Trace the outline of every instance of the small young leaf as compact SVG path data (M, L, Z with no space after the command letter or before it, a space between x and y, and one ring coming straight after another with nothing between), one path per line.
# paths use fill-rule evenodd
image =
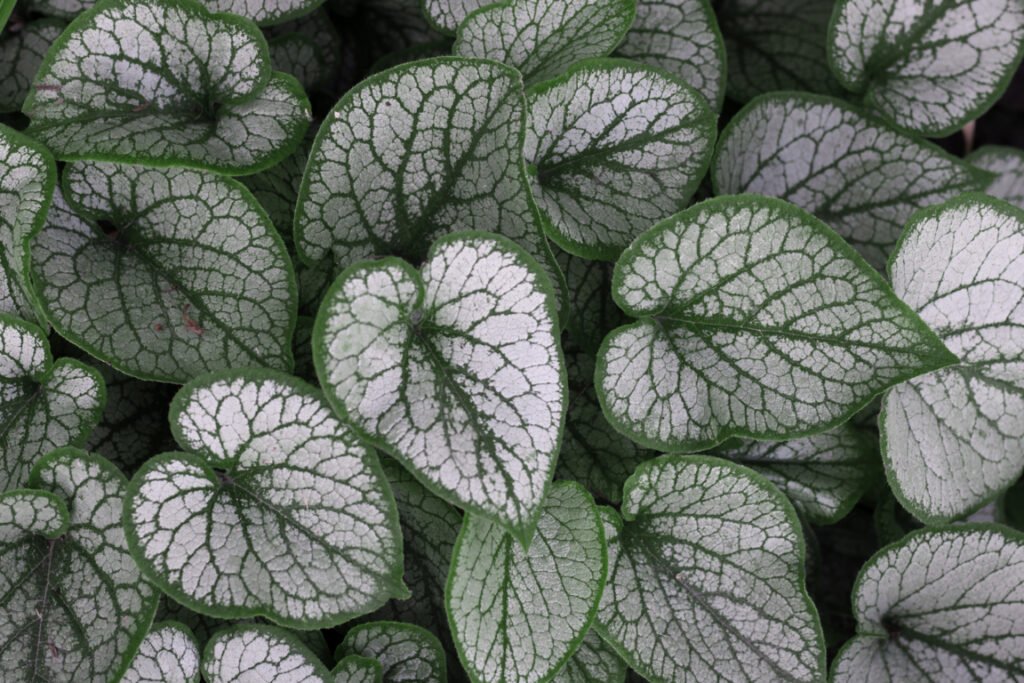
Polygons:
M396 258L350 266L336 281L323 302L314 327L314 357L320 382L334 408L374 445L395 456L431 489L455 504L495 519L524 541L530 537L558 451L566 403L565 371L559 343L553 290L537 263L507 239L484 233L462 233L435 240L421 273Z
M686 681L818 681L824 679L825 659L823 638L817 615L804 586L804 543L795 511L783 495L751 470L718 459L696 456L667 456L641 465L627 483L623 494L622 519L612 510L604 508L609 549L609 574L595 627L639 673L653 682Z
M607 556L601 521L590 495L574 482L558 482L549 488L537 526L536 537L527 550L499 526L475 515L467 515L458 539L446 590L448 618L460 657L473 682L538 683L549 681L578 648L594 618L605 581Z
M605 335L614 328L629 321L613 300L611 290L613 264L576 257L557 248L556 260L566 279L569 307L565 328L568 336L567 344L575 349L592 354L596 354ZM592 373L588 380L592 383Z
M602 640L592 627L585 636L578 649L553 679L553 683L625 683L627 669L627 665L615 652L612 646Z
M29 131L62 159L99 159L161 166L172 165L204 168L230 174L250 173L266 168L288 155L301 140L310 119L309 103L295 78L270 71L267 43L257 28L248 21L228 15L213 15L192 0L107 0L76 19L50 48L23 109L32 120Z
M839 100L799 93L765 95L752 101L732 119L722 134L713 163L712 179L716 194L756 193L782 198L816 215L853 245L864 258L881 271L905 223L914 210L946 200L965 192L982 190L991 177L929 143L906 136L874 120Z
M885 115L900 127L934 137L947 136L988 109L1003 92L1024 55L1024 6L1017 0L962 0L939 2L903 2L894 5L890 0L840 0L835 7L829 32L829 62L835 76L848 89L858 95L867 106Z
M1024 470L1024 453L1020 447L1024 434L1024 213L999 200L973 194L915 214L891 260L890 272L895 292L929 324L961 362L894 387L884 398L880 419L882 450L890 483L899 501L921 520L930 523L949 520L972 511L1014 482Z
M602 57L611 53L620 43L633 22L636 10L635 0L509 0L486 6L470 14L458 27L453 54L495 60L517 68L528 85L558 76L576 62L592 57Z
M427 18L438 30L450 35L454 35L459 25L472 13L481 8L492 4L492 0L422 0L423 9Z
M315 656L292 635L277 627L262 625L243 625L227 628L219 632L207 643L202 656L202 675L206 683L251 683L266 681L276 683L333 683L336 679ZM343 679L338 679L338 683L348 683Z
M733 435L769 439L789 438L827 429L846 421L878 393L905 379L955 362L955 358L909 308L899 301L879 274L823 223L792 205L767 197L745 195L708 200L656 225L635 241L615 265L613 296L627 314L642 320L614 331L602 343L595 379L598 396L611 425L637 442L654 449L697 449L714 445Z
M203 372L243 365L261 365L284 370L292 368L291 338L295 317L295 277L282 242L255 199L236 181L204 171L126 166L100 162L74 162L65 166L63 195L58 190L44 226L31 242L33 285L49 321L65 337L122 372L144 379L181 383Z
M374 456L334 418L318 391L297 379L268 371L249 369L202 377L183 387L171 404L171 427L180 446L193 452L157 455L142 466L131 481L124 515L130 547L146 576L177 601L198 612L221 618L264 616L282 624L307 629L334 625L377 608L390 598L409 596L401 581L402 552L395 504Z
M716 118L697 91L661 71L625 60L593 60L578 64L565 75L532 88L528 93L529 119L524 154L534 172L531 183L548 234L560 247L583 257L614 260L631 241L652 224L684 208L708 168L716 134Z
M18 31L0 34L0 112L4 113L20 111L33 79L48 48L64 30L66 24L62 20L49 18L30 22Z
M1024 210L1024 150L993 145L981 147L967 157L967 161L974 166L995 174L995 179L983 190L989 195L1009 202Z
M193 634L183 625L172 622L156 623L141 643L135 656L121 681L125 683L199 683L200 653Z
M336 652L336 659L343 662L346 657L354 655L379 662L381 666L382 683L447 683L447 676L444 650L437 638L428 631L418 626L396 622L379 621L359 625L350 629Z
M266 29L271 62L274 69L292 74L307 91L326 86L337 73L341 66L340 38L328 14L321 8L312 13ZM301 178L301 170L297 177Z
M150 625L159 595L142 577L128 551L120 519L126 483L123 475L108 461L75 449L57 449L43 458L33 470L29 485L43 491L14 491L0 495L0 647L0 678L7 683L67 682L106 683L120 679Z
M749 467L780 488L790 499L794 505L812 524L823 525L836 523L848 513L881 472L876 447L856 428L846 424L833 429L806 437L779 442L763 442L744 440L718 450L715 454Z
M106 400L104 382L97 371L73 359L63 358L53 363L48 342L43 332L34 325L0 313L0 491L22 486L26 483L30 470L40 457L59 447L81 445L99 420Z
M837 683L896 683L904 681L1017 681L1024 677L1024 650L1019 646L1024 637L1024 536L996 525L970 525L914 532L901 541L878 552L861 570L854 589L853 603L857 621L857 635L843 647L833 663L833 680Z
M383 679L382 666L378 661L356 655L350 655L340 660L332 671L332 683L382 683Z

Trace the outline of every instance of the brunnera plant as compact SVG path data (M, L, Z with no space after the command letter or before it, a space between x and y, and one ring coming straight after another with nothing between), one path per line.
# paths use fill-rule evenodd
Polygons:
M1016 0L173 0L0 0L0 679L5 683L755 683L1024 682L1024 126L1018 107L988 113L1013 84L1024 52L1024 4Z

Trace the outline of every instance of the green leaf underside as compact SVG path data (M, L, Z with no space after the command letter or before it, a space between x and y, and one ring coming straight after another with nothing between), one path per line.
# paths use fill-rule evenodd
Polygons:
M458 27L470 14L483 7L492 4L491 0L422 0L423 10L428 20L444 33L454 35Z
M58 449L36 464L30 483L31 487L54 492L12 491L0 497L0 515L4 520L0 534L0 676L7 683L62 681L101 683L119 680L152 620L159 594L144 581L128 551L121 522L121 509L126 483L122 474L106 460L74 449ZM26 506L35 512L28 518Z
M624 60L592 60L574 66L566 75L536 86L528 92L529 117L524 155L536 172L531 179L535 199L542 213L547 234L564 249L585 257L612 260L639 234L656 222L684 208L707 170L716 133L716 118L697 91L658 70Z
M227 628L219 632L207 643L202 656L202 673L205 683L254 683L258 681L272 681L276 683L333 683L336 679L315 656L291 634L272 626L244 625ZM340 678L337 683L349 683Z
M616 54L660 68L678 77L702 94L715 111L720 111L725 94L726 72L725 48L715 15L707 0L636 0L636 18Z
M337 73L341 66L341 40L328 15L324 10L318 9L313 12L288 22L271 27L266 31L273 69L292 74L307 91L327 84ZM297 180L302 177L300 171Z
M0 0L0 32L4 29L7 24L9 18L17 3L17 0Z
M13 112L20 111L35 74L42 62L45 52L61 33L66 24L58 19L41 19L26 24L16 32L12 31L0 35L0 112Z
M801 90L829 94L841 94L842 88L831 74L826 57L827 32L835 0L727 0L721 4L720 16L729 65L728 86L730 97L742 102L764 93L781 90Z
M528 540L554 467L565 412L566 390L553 291L535 261L506 239L483 233L465 233L436 240L421 273L395 258L351 266L338 278L323 302L314 329L314 358L321 383L334 408L376 446L395 456L432 490L453 503L497 520L522 539Z
M346 656L358 656L378 662L381 666L382 683L447 683L447 676L444 650L436 637L424 628L409 624L394 622L372 622L359 625L348 631L336 654L336 659L343 661Z
M941 202L968 191L982 190L991 178L928 142L914 139L870 118L839 100L800 93L771 94L755 99L733 118L722 134L713 164L712 177L716 194L756 193L782 198L812 213L844 237L869 262L881 271L907 219L917 209Z
M566 279L569 304L569 309L565 325L568 336L566 347L596 355L605 334L628 320L613 300L611 290L613 264L577 257L558 249L556 260Z
M193 635L184 626L172 622L156 623L140 644L139 649L122 679L123 683L199 683L200 653Z
M601 520L588 493L575 482L559 482L549 488L538 523L535 537L527 551L500 527L480 517L467 515L459 536L446 589L446 599L449 621L460 657L472 680L479 683L495 681L533 683L550 680L579 646L593 620L604 585L607 559Z
M858 635L843 647L833 664L833 680L837 683L893 683L916 680L950 683L958 681L1018 681L1024 679L1024 652L1019 645L1024 636L1024 537L1002 526L977 524L916 532L877 553L861 570L854 588L853 603Z
M1005 89L1024 53L1024 6L1017 0L939 0L893 4L885 0L840 0L836 6L829 32L829 62L835 76L869 106L904 128L937 137L948 135L988 109Z
M31 321L37 320L36 310L25 284L28 280L28 240L30 235L42 225L50 203L56 181L56 167L47 149L34 140L0 124L0 313L9 313Z
M105 403L105 387L99 372L67 357L53 363L49 346L42 330L31 324L0 313L0 437L0 491L25 486L32 466L44 455L57 448L82 444L99 420Z
M203 377L184 387L171 404L171 427L181 447L194 452L159 455L143 465L132 480L125 518L131 549L146 575L177 601L201 613L222 618L264 615L281 624L307 629L333 625L374 610L390 598L409 595L401 582L402 554L395 504L374 455L334 418L318 391L300 381L277 373L249 369Z
M961 363L911 380L894 388L885 396L881 417L882 449L890 482L897 497L917 517L927 522L946 521L970 512L1013 483L1024 471L1024 453L1020 450L1024 432L1024 213L1006 203L974 194L916 214L892 258L890 269L894 290L936 332Z
M997 174L995 178L985 189L985 193L1008 202L1024 210L1024 151L1012 147L992 146L983 146L968 156L967 160L973 165L986 171Z
M613 296L626 313L642 320L611 332L599 353L595 384L606 415L615 428L644 445L662 450L708 447L729 437L790 438L835 426L849 418L877 394L898 382L956 361L915 314L895 297L884 280L831 230L810 215L780 200L752 195L711 199L654 226L626 251L615 266Z
M63 159L88 158L166 166L173 165L206 168L232 174L256 172L286 157L301 140L310 119L309 103L295 78L270 71L267 43L254 25L237 17L214 15L190 0L110 0L78 17L54 44L40 68L23 110L33 120L28 131Z
M510 0L485 7L471 14L459 25L453 50L456 55L495 60L516 68L521 72L526 83L533 84L559 75L576 62L589 58L607 56L620 43L635 18L635 0Z
M255 199L238 182L204 171L123 166L102 162L74 162L65 167L63 196L58 190L46 222L31 244L33 283L50 322L64 336L121 371L140 378L181 383L203 372L243 365L261 365L284 370L292 368L290 341L295 323L295 278L283 244Z
M719 450L715 454L752 468L781 489L790 499L796 509L803 513L812 524L829 524L837 522L848 513L880 473L876 448L865 435L848 423L827 431L801 438L778 442L762 442L746 440Z
M592 628L586 634L578 649L553 679L553 683L625 683L627 670L627 665L615 652L612 646L602 640Z
M623 521L609 509L604 509L609 547L609 574L597 619L597 629L637 671L652 682L685 681L816 681L824 679L824 645L817 614L804 586L804 543L794 509L780 492L752 471L719 459L696 456L667 456L641 465L623 490Z
M382 683L382 668L380 663L375 660L355 655L350 655L340 660L332 671L332 683Z

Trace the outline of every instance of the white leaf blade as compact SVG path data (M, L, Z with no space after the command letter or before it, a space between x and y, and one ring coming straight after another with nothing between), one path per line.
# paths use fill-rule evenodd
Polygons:
M978 148L966 158L971 164L986 171L997 174L995 178L985 189L986 194L1006 201L1024 210L1024 151L1014 148L991 145Z
M29 91L33 78L41 63L47 49L56 39L66 26L65 22L54 18L45 18L26 23L18 32L6 32L0 35L0 112L19 112Z
M349 630L336 653L336 657L340 662L353 655L379 663L382 683L447 683L446 661L444 651L438 639L424 628L410 624L382 621L361 624ZM365 670L365 665L359 668Z
M199 683L200 653L192 633L183 625L173 622L162 622L154 625L142 642L123 678L122 683Z
M356 655L350 655L341 659L332 671L332 683L382 683L382 667L378 661Z
M313 654L292 635L276 627L255 625L243 625L227 628L217 633L207 644L203 652L201 668L204 680L208 683L251 683L255 681L273 681L277 683L333 683L335 679Z
M625 683L627 670L627 665L615 652L612 647L601 639L592 627L582 641L579 648L553 679L553 683Z

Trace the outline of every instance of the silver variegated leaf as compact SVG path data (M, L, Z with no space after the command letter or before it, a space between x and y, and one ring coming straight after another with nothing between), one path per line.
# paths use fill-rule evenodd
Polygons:
M25 23L16 31L12 27L0 35L0 112L13 112L20 111L35 74L42 62L44 55L49 47L63 31L66 25L63 20L52 18L45 18Z
M142 642L123 678L121 683L199 683L200 663L200 652L193 634L183 625L173 622L155 623Z
M984 189L987 194L1009 202L1024 210L1024 151L1016 148L991 145L979 148L966 158L974 166L995 174L995 178Z
M276 683L335 683L335 678L317 658L294 636L277 627L261 625L242 625L227 628L219 632L207 643L202 656L201 672L206 683L254 683L266 681ZM342 678L338 683L349 683Z
M349 630L336 652L336 659L342 663L347 657L356 656L379 663L382 683L447 683L446 661L444 650L436 637L424 628L410 624L387 621L378 621L358 625ZM336 683L344 683L338 679L336 671ZM359 668L365 670L365 665Z

